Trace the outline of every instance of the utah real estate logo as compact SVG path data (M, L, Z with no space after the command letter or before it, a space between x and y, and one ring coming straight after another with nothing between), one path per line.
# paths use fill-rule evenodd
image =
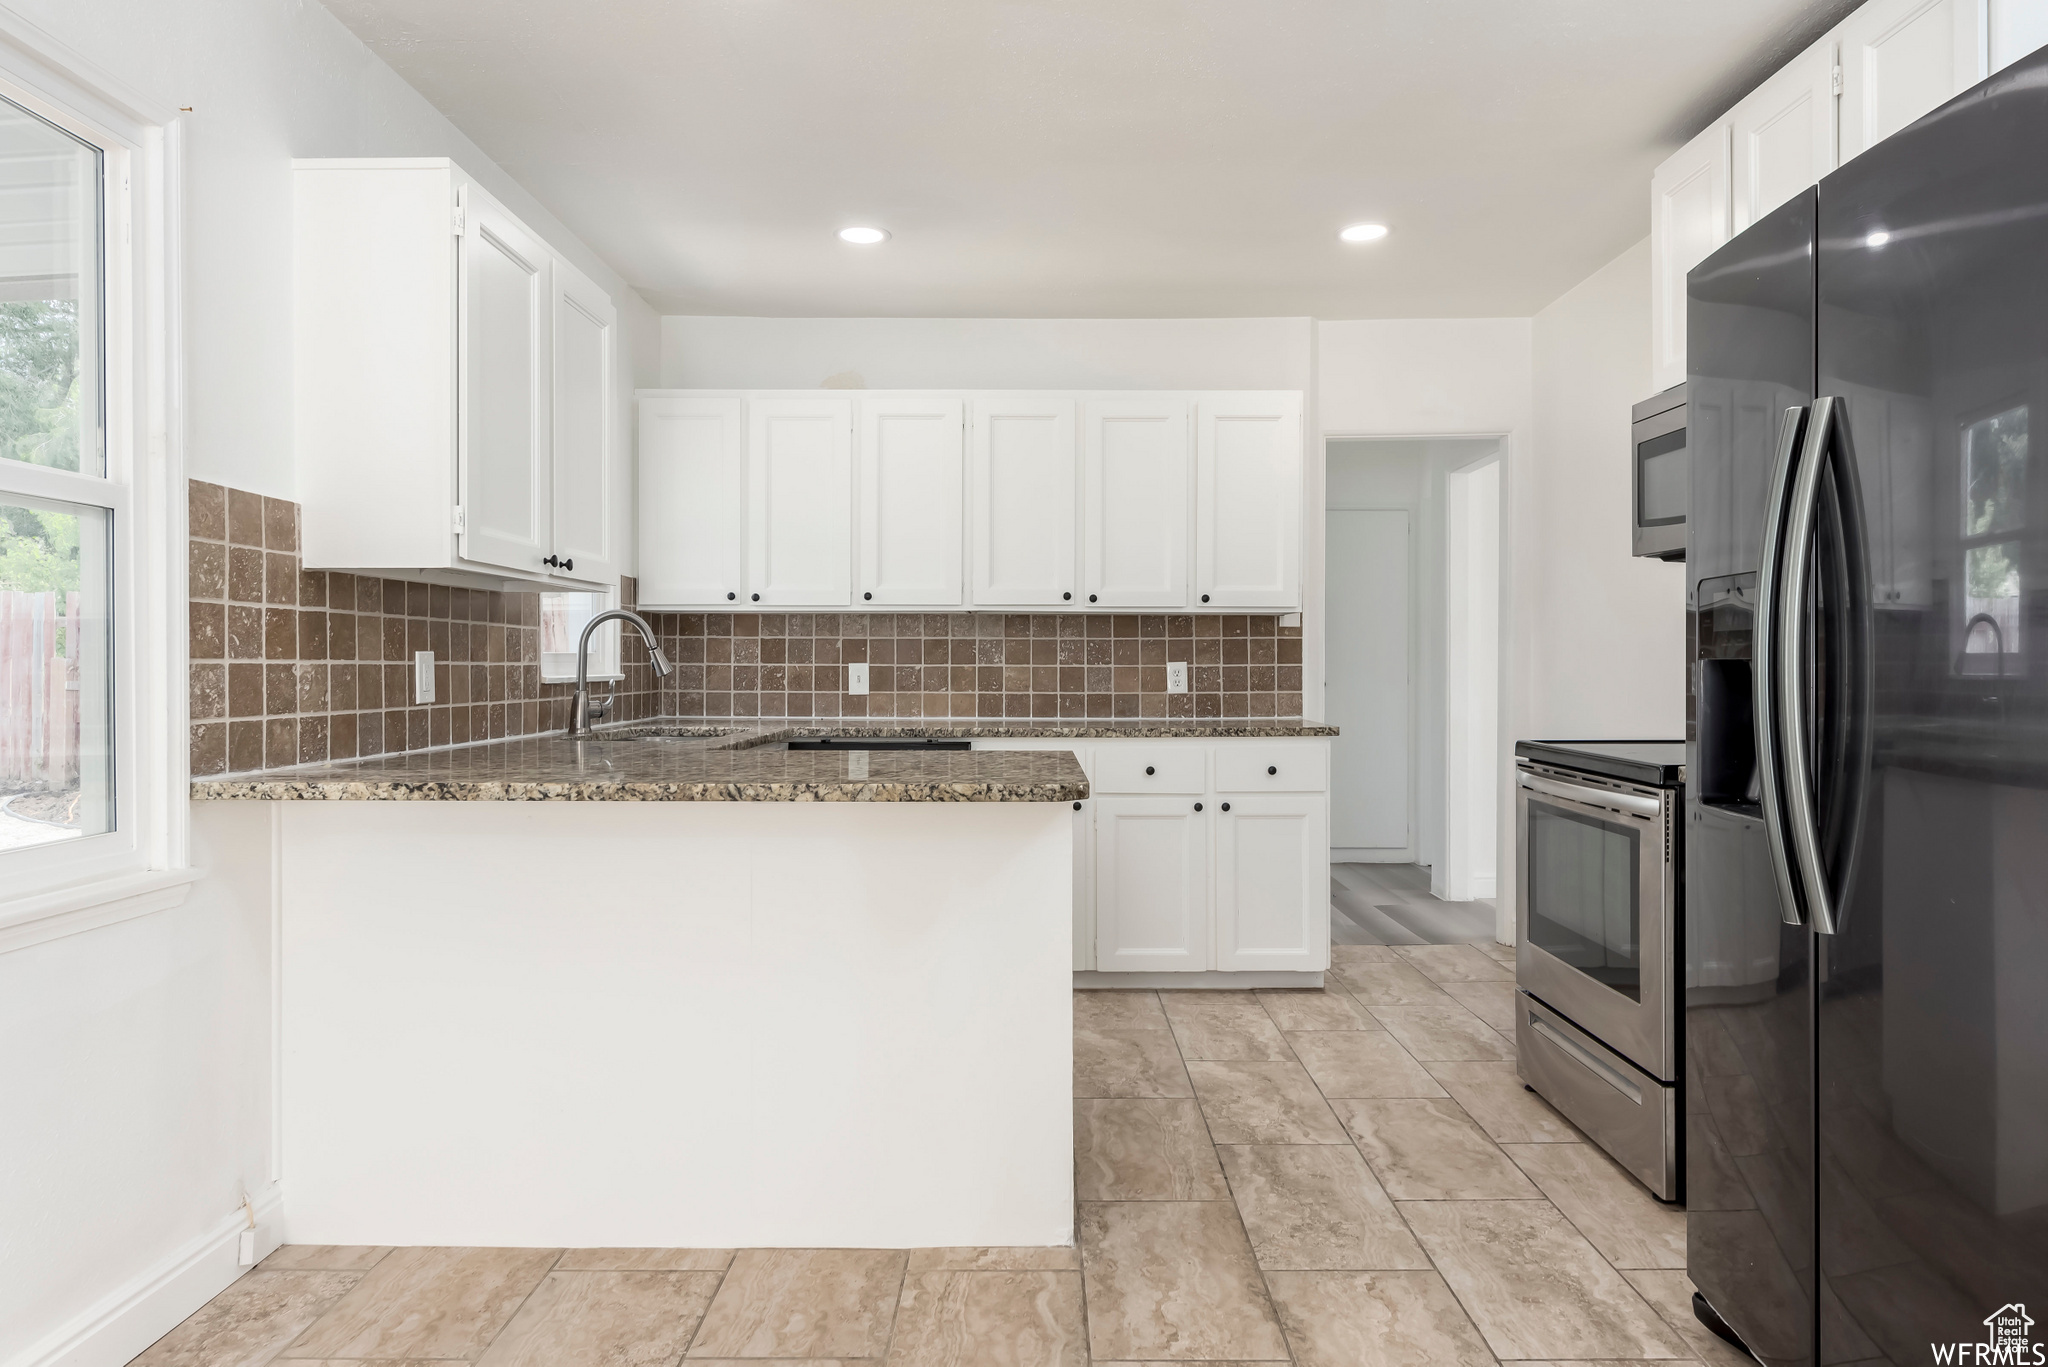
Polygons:
M2023 1304L2013 1301L1984 1318L1986 1341L1976 1342L1930 1343L1934 1363L1963 1365L2020 1364L2027 1365L2048 1363L2048 1345L2031 1345L2030 1332L2033 1321Z

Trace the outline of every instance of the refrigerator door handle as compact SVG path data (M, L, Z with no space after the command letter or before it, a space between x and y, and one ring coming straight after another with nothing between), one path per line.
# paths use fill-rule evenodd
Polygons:
M1804 925L1801 902L1795 891L1781 774L1781 754L1789 753L1783 745L1777 716L1781 666L1777 624L1784 614L1784 592L1788 577L1782 571L1788 505L1793 495L1794 472L1808 418L1806 407L1788 407L1782 415L1775 462L1767 500L1756 618L1753 633L1753 713L1760 791L1782 921L1792 926Z
M1815 398L1786 515L1784 561L1779 607L1774 624L1778 690L1773 705L1783 743L1782 783L1784 816L1797 871L1796 880L1815 931L1832 935L1836 930L1836 918L1821 853L1806 705L1808 695L1807 628L1811 606L1808 600L1819 499L1840 405L1836 397Z

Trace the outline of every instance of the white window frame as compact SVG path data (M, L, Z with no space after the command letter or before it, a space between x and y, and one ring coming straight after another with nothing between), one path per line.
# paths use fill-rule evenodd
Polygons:
M592 641L589 682L622 682L624 677L621 661L621 621L615 620L601 626ZM542 683L551 684L576 683L575 668L572 655L565 671L550 671L549 654L544 648L539 651ZM599 613L619 607L619 588L614 584L610 589L566 590L560 592L600 598ZM559 596L555 593L544 593L542 597Z
M112 831L0 854L0 952L177 904L196 875L189 867L189 735L185 625L187 516L181 429L178 206L182 126L176 114L132 95L33 26L0 10L0 94L103 151L105 474L63 471L12 461L0 462L0 492L111 510L111 722L114 740L115 823Z

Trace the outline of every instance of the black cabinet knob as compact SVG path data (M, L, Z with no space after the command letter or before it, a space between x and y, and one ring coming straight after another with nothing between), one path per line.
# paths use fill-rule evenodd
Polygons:
M1210 595L1204 593L1201 597L1201 602L1206 603L1210 602Z
M1197 801L1194 805L1194 809L1197 813L1203 810L1203 804Z
M752 601L758 602L760 599L759 593L753 593L751 596Z
M1064 601L1070 601L1072 597L1071 592L1063 592L1062 597Z
M1228 812L1231 808L1229 802L1223 802L1220 809L1224 812Z
M565 571L569 571L573 572L574 564L572 558L562 560L562 567Z
M1097 602L1097 595L1091 594L1088 601L1092 603Z
M864 600L872 600L872 592L864 592L863 596Z
M1073 804L1073 809L1077 811L1082 810L1083 805L1081 801L1075 801Z
M1155 774L1155 768L1152 766L1147 766L1145 770L1146 775L1151 776Z
M557 556L551 554L543 559L541 563L545 566L552 567L557 567L561 564Z
M1277 766L1269 766L1267 771L1269 775L1277 775Z

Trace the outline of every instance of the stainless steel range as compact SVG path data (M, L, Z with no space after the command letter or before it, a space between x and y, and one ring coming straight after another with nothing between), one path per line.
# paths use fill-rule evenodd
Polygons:
M1664 1200L1679 1200L1682 1180L1679 1035L1684 741L1524 741L1517 744L1517 1041L1521 1077Z

